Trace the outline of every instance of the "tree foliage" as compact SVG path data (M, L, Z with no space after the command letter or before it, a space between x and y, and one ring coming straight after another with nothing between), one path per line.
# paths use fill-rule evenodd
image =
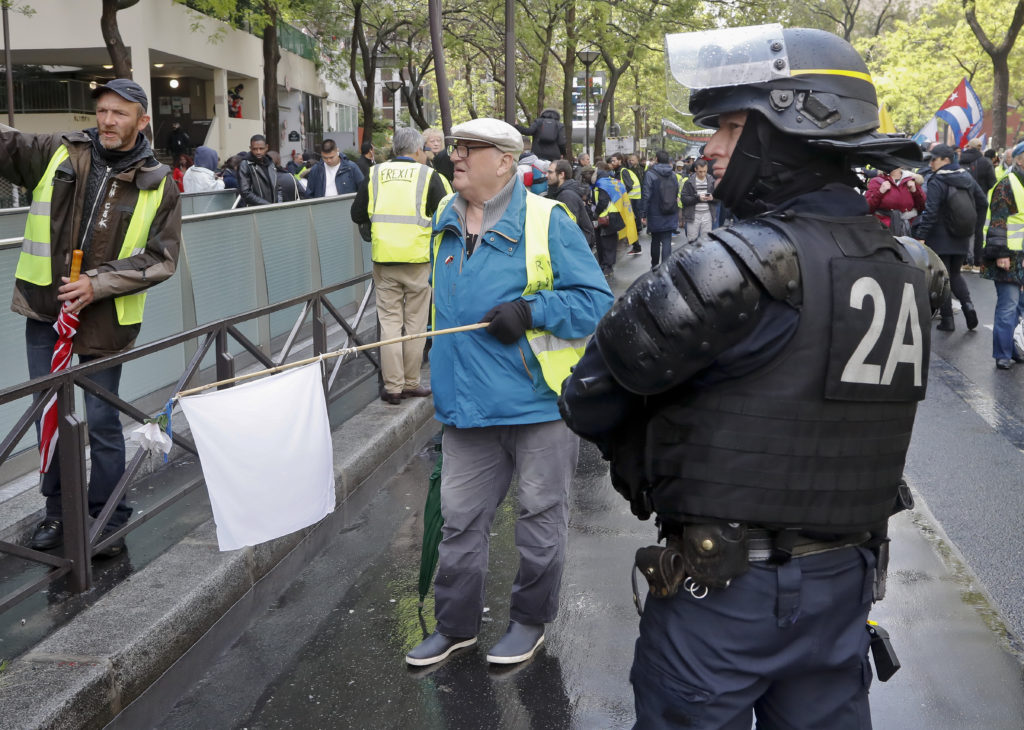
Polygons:
M921 9L913 21L896 21L889 31L878 36L855 39L854 44L866 59L880 97L886 103L897 131L912 135L928 121L961 79L966 77L981 99L986 115L993 115L994 139L1000 139L999 125L1001 120L1005 136L1005 104L1001 112L994 103L994 65L965 20L962 0L938 0ZM1005 33L1010 24L1017 5L1024 4L1024 0L986 0L978 3L978 14L983 18L982 25L995 35ZM1009 79L1019 80L1009 84L1008 99L1024 102L1024 53L1008 57Z

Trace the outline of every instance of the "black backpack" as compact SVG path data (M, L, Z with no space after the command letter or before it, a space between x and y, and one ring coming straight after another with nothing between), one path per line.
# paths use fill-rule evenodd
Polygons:
M558 122L550 117L544 117L540 118L540 125L534 140L539 142L552 143L557 143L558 139Z
M977 218L977 213L973 196L969 188L960 188L950 185L949 190L943 208L943 221L949 234L956 238L962 238L974 235Z
M659 192L660 198L659 213L663 215L670 215L677 210L678 182L674 174L670 174L666 176L660 176L659 185Z

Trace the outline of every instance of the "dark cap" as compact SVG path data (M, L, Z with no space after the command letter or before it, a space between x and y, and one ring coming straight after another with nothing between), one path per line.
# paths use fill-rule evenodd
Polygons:
M148 99L142 87L131 79L117 78L97 87L92 92L92 98L97 99L101 95L107 91L113 92L130 102L135 102L140 104L144 112L148 111Z
M929 152L933 158L946 158L952 160L956 159L956 150L950 146L945 144L936 144L930 148Z

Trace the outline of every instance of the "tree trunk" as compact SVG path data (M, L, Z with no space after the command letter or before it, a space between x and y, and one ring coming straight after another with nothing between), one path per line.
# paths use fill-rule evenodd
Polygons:
M539 67L536 112L535 116L539 117L544 109L546 93L546 84L550 53L554 31L555 20L551 18L545 31L545 47L542 52Z
M426 130L430 125L426 119L424 110L423 97L416 98L415 93L410 93L413 88L419 88L411 82L404 85L401 90L401 94L404 100L411 119L422 130Z
M353 15L352 38L350 45L349 79L356 94L362 115L363 142L371 141L375 132L374 107L374 98L376 70L376 58L368 49L362 17L362 1L353 3ZM357 54L362 63L364 83L360 84L357 68Z
M1007 110L1009 87L1008 53L997 56L992 56L993 71L992 132L993 147L999 149L1012 143L1007 137Z
M130 57L119 32L117 20L117 12L120 6L128 7L132 3L125 5L117 0L103 0L101 18L101 32L106 44L113 67L113 75L118 78L132 78Z
M562 105L563 122L566 128L567 141L566 152L568 160L575 160L573 137L573 122L574 114L573 95L576 55L576 6L574 1L567 5L565 18L566 34L565 59L562 64L563 72Z
M271 0L266 0L264 5L268 16L268 22L263 31L264 81L264 96L265 114L264 127L268 145L271 150L280 151L280 140L279 105L277 83L277 71L280 58L280 52L277 29L278 13L277 8Z
M609 71L609 79L595 123L594 138L594 159L600 159L603 155L604 130L618 82L622 75L630 67L637 45L632 45L622 66L615 68L612 57L602 52L606 67Z
M991 59L993 66L993 106L992 110L994 147L1000 147L1011 143L1006 138L1007 112L1009 77L1007 60L1024 25L1024 0L1018 0L1012 19L1001 42L997 45L990 39L977 21L975 4L974 0L962 0L966 20L982 48Z

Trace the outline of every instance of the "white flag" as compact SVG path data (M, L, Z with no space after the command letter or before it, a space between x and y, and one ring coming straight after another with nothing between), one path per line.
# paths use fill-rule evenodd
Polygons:
M318 362L224 390L184 397L180 401L197 447L212 506L220 549L226 551L274 539L311 525L333 511L335 504L332 440Z

